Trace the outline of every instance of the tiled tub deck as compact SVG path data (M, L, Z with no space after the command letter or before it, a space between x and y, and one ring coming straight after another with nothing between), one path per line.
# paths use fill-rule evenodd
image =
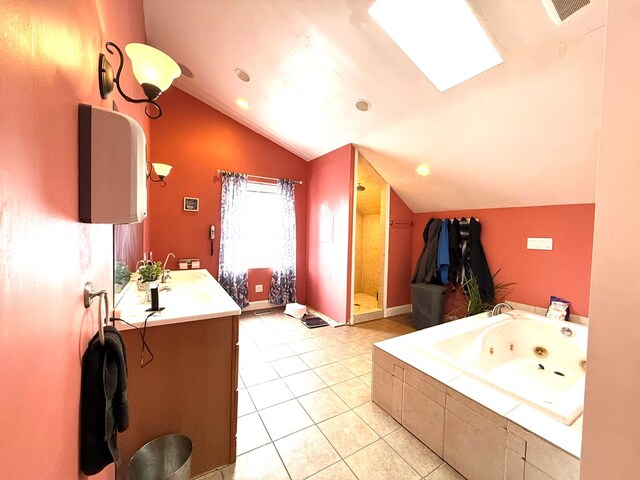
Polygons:
M373 347L372 400L388 413L432 450L469 480L579 480L580 458L581 417L570 427L561 424L493 389L435 362L430 367L431 376L384 351L385 342L381 342ZM543 435L554 442L548 441L532 431Z

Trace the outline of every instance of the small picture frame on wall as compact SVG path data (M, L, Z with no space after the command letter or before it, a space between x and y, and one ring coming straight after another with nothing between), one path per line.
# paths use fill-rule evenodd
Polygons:
M199 199L194 197L184 197L183 202L183 210L186 211L192 211L196 212L199 211Z

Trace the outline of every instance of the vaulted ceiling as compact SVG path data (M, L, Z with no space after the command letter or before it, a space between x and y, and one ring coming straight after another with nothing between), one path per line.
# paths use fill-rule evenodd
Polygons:
M584 203L594 202L602 93L606 0L593 0L561 26L552 24L540 0L468 0L505 62L441 94L367 13L373 0L154 0L144 1L148 43L164 51L187 68L175 85L309 161L348 143L353 143L414 212L474 208ZM354 109L354 101L365 98L373 105L367 113ZM414 172L419 163L428 163L433 174L422 178ZM247 84L236 78L235 69L242 68L252 76ZM248 100L251 109L241 110L234 101L238 96Z

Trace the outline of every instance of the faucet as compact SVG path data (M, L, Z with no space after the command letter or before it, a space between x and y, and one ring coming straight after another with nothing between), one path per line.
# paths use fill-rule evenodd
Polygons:
M171 278L170 276L171 270L167 269L166 265L170 257L171 256L175 258L175 256L173 252L169 252L166 257L163 266L163 272L161 278L161 283L166 283L169 278Z
M495 305L489 316L492 317L500 314L503 307L507 307L513 311L513 307L509 304L505 302L502 302Z

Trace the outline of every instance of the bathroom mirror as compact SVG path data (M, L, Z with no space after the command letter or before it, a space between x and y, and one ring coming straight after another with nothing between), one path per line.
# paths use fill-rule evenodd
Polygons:
M143 256L143 252L144 244L143 239L144 229L142 221L141 223L130 224L114 225L113 230L113 259L114 257L113 274L114 281L113 290L114 306L117 306L119 301L123 294L130 285L127 280L127 272L135 272L136 264Z

